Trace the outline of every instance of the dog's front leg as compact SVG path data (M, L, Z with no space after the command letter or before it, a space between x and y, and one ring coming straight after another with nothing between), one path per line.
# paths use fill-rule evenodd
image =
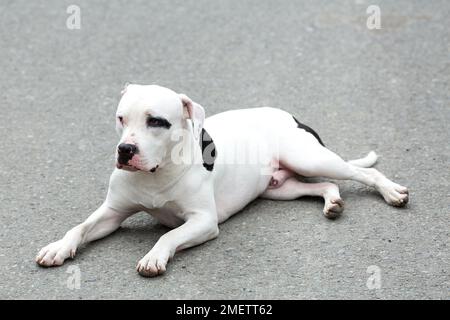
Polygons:
M165 272L167 262L174 256L175 252L179 251L183 249L198 245L214 238L218 236L219 232L217 220L211 217L211 214L195 213L190 215L186 222L178 228L172 230L161 237L155 245L138 263L136 269L143 276L151 277L154 276L159 275Z
M91 241L102 238L116 230L125 219L131 215L131 213L122 213L112 209L105 203L104 203L82 223L68 231L63 238L42 248L36 257L36 262L40 265L48 267L62 265L67 258L75 256L76 251L79 246Z

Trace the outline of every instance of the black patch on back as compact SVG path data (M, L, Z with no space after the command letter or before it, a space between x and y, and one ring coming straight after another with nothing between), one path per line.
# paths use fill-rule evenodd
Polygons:
M216 152L215 145L213 140L206 130L203 127L202 130L200 137L200 146L202 151L203 165L208 171L212 171L214 166L214 162L216 158Z
M322 146L325 146L318 134L311 128L310 127L306 125L301 123L293 116L293 118L297 124L298 128L304 129L306 131L312 134L318 141Z

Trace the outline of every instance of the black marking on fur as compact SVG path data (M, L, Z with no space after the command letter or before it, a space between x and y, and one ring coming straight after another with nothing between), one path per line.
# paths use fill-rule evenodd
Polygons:
M200 146L202 151L203 165L208 171L212 171L214 166L214 162L216 158L216 152L215 145L213 140L206 130L203 127L200 137Z
M304 129L306 131L312 134L318 141L322 146L325 146L318 134L311 128L310 127L306 125L301 123L293 116L293 118L297 124L298 128Z

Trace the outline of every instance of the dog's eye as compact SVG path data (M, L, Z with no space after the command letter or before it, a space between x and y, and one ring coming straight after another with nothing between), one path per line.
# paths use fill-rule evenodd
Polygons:
M172 126L171 125L166 119L157 117L148 117L146 123L148 127L162 127L168 129Z
M162 125L162 123L160 119L156 118L149 118L147 121L147 125L153 127L157 127Z
M117 118L120 123L123 124L123 117L122 116L118 116Z

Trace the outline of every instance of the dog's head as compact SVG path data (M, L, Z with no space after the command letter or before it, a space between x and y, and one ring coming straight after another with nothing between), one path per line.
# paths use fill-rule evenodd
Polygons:
M194 136L197 140L202 128L205 115L203 108L194 102L184 94L178 94L167 88L154 85L142 85L130 84L125 87L116 113L116 130L121 137L116 149L116 168L132 171L140 170L153 173L170 160L171 150L178 141L172 137L175 130L193 130L188 126L193 125Z

